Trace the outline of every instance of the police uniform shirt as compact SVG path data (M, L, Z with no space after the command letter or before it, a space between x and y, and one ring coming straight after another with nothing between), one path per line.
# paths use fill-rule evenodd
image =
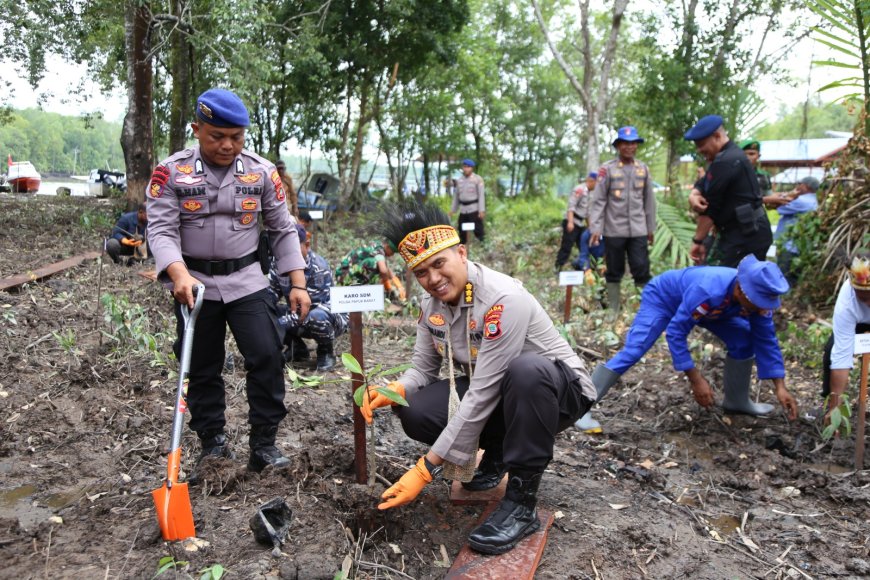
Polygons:
M832 320L834 343L831 355L831 369L852 369L854 362L854 342L856 326L862 323L866 324L870 323L870 306L858 300L854 289L847 279L842 285L836 301Z
M464 174L456 180L451 208L452 213L458 211L463 214L485 212L485 198L484 183L481 177L474 173L467 177Z
M411 368L398 379L410 394L439 379L439 372L447 355L447 328L449 324L454 364L465 366L471 363L474 367L469 389L462 399L459 408L431 449L449 462L465 464L476 454L478 437L500 399L500 384L509 363L522 353L537 353L551 360L560 360L575 371L580 378L583 394L591 400L596 400L596 392L582 361L558 333L549 317L534 297L526 291L518 280L475 263L468 262L469 287L457 307L452 307L427 295L423 298ZM473 303L465 304L465 296L469 296ZM472 312L467 319L468 308Z
M588 203L590 194L588 189L584 183L576 187L573 192L568 201L567 211L572 213L574 224L579 227L584 227L584 221L587 217L588 209Z
M696 188L701 191L708 203L705 215L709 216L720 231L725 232L738 226L735 207L748 203L757 208L761 206L761 193L755 171L745 154L734 142L728 141L709 166L704 177L696 183Z
M174 154L160 163L153 172L146 194L149 223L148 234L149 248L154 256L159 279L171 290L172 284L166 272L168 265L183 260L183 256L203 260L233 260L249 255L257 249L259 238L258 222L260 217L270 234L272 248L277 260L277 270L283 273L304 269L305 263L301 255L298 234L287 209L283 185L273 163L244 149L227 169L223 179L218 178L221 168L213 170L205 163L198 145ZM205 299L227 303L268 287L268 281L262 274L259 263L255 262L231 274L212 276L191 269L190 274L205 284Z
M764 380L785 377L784 364L776 335L771 311L747 312L733 296L734 286L737 279L737 270L733 268L701 266L669 271L652 279L644 293L644 306L660 309L662 313L670 316L671 320L666 329L666 338L675 370L686 371L695 368L688 346L688 336L694 327L700 324L740 317L747 320L757 364L758 378Z
M598 180L591 197L589 208L589 229L594 234L617 238L645 237L656 230L656 202L648 167L637 159L630 163L625 163L616 158L605 163L598 171Z

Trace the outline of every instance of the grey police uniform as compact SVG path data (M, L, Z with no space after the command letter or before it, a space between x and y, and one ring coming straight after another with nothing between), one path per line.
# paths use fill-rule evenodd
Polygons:
M617 158L605 163L598 171L598 181L592 195L589 208L589 228L591 233L605 236L605 256L607 267L606 280L610 283L620 283L625 271L625 258L627 253L632 275L636 284L643 285L651 279L647 236L654 233L656 228L656 202L648 167L637 159L627 164Z
M534 297L525 290L519 281L473 262L468 262L468 284L459 305L452 307L428 295L423 298L411 368L398 379L405 387L409 407L394 407L409 437L432 445L433 451L450 462L464 464L477 453L478 441L481 447L498 453L504 449L504 461L509 468L542 470L552 457L555 435L584 414L595 400L596 392L583 362L559 334L549 317ZM439 372L448 353L448 325L454 363L472 374L456 380L461 403L454 417L448 421L449 380L439 380Z
M148 242L155 259L158 277L169 290L173 288L165 269L174 262L184 262L191 274L205 285L205 301L196 326L187 401L191 414L190 427L197 432L220 431L224 426L225 395L221 372L224 361L225 328L228 323L246 363L250 424L256 426L276 426L285 415L282 348L273 301L268 297L268 284L257 259L260 220L268 230L279 272L305 269L298 238L286 204L286 195L274 165L256 154L243 150L229 167L212 167L205 163L198 145L173 154L154 169L146 194L149 221ZM183 332L183 322L176 302L179 338ZM180 348L180 338L175 344L177 356Z
M467 239L467 232L462 230L462 223L471 222L475 224L475 237L482 241L485 235L483 222L480 218L479 212L485 212L485 188L483 180L479 175L473 173L467 177L463 175L456 180L451 208L451 212L459 212L459 224L458 229L461 243L465 243Z

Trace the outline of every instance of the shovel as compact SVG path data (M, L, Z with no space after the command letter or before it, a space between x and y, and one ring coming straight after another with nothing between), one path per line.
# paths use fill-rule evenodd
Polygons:
M167 465L167 477L162 487L152 491L159 525L163 539L167 541L183 540L195 536L195 528L187 483L177 483L181 457L181 438L186 408L185 396L187 391L189 371L195 323L202 306L204 294L204 285L194 286L195 304L192 311L185 305L181 305L180 309L184 322L184 327L178 383L171 441Z

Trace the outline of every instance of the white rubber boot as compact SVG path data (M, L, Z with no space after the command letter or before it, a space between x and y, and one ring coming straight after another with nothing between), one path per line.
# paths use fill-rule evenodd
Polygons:
M774 409L773 405L761 403L755 403L751 401L749 395L751 384L751 376L754 358L739 360L727 356L725 362L723 376L724 392L723 409L728 412L758 416L770 414Z
M597 394L597 401L600 401L610 389L618 380L620 375L602 365L596 367L591 376L592 381L596 388ZM591 410L578 419L574 424L576 428L592 435L604 432L600 423L592 417Z

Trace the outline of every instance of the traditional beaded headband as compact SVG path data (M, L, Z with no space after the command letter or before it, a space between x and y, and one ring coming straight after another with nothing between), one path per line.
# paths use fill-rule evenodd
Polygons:
M398 245L398 251L407 264L409 268L413 268L435 254L445 249L460 243L459 235L453 227L448 225L435 225L407 234Z
M853 259L853 260L849 269L850 280L851 284L855 289L862 290L870 290L870 260L857 257Z

